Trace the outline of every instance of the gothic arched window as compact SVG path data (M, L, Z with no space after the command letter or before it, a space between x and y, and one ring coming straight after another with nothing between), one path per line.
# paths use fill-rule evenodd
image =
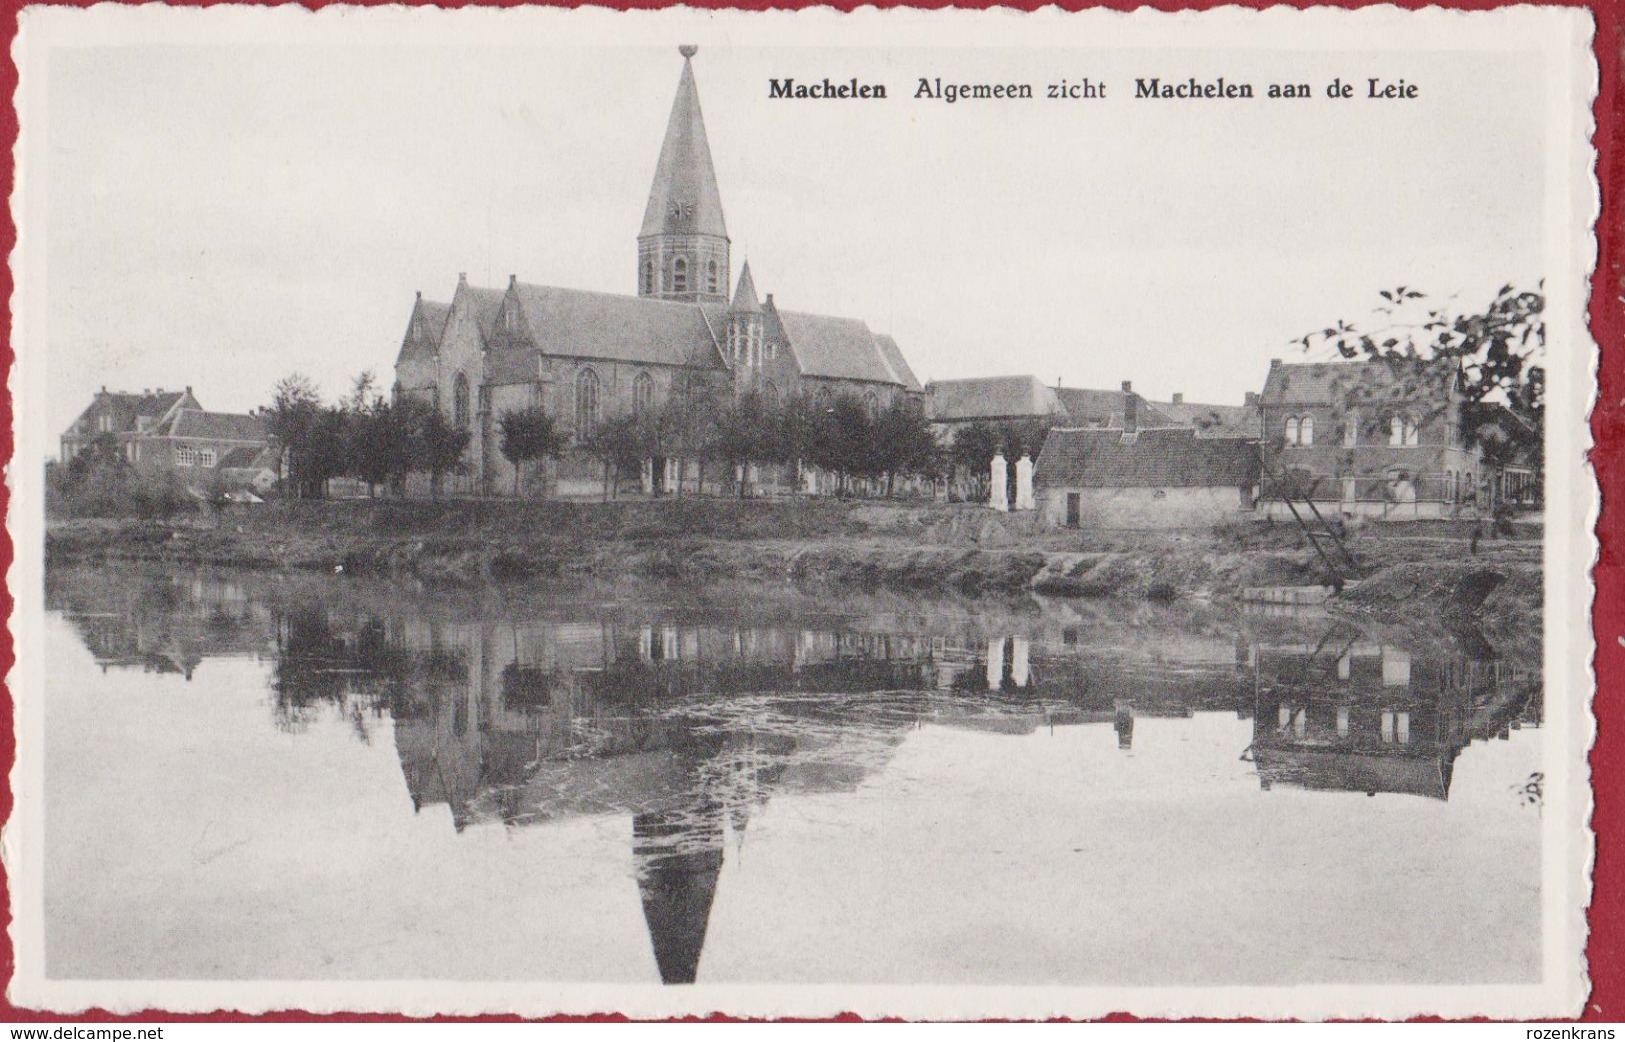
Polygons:
M453 401L453 423L458 427L467 427L469 423L469 412L470 400L469 383L465 374L459 372L454 380Z
M1285 443L1288 445L1294 445L1298 444L1300 432L1300 426L1298 418L1294 417L1288 417L1285 422Z
M718 293L718 267L715 260L710 260L707 266L707 291L711 293Z
M870 391L865 394L863 399L865 411L871 419L878 415L880 408L878 396L875 391Z
M1298 444L1308 446L1313 444L1314 426L1314 421L1312 416L1307 416L1301 419Z
M778 406L780 403L780 397L778 389L773 381L767 379L763 386L763 394L766 401L773 406Z
M633 400L634 412L641 417L653 412L655 395L655 386L652 376L646 372L641 372L634 378L633 391Z
M815 399L817 409L822 412L831 409L832 397L829 387L820 387L816 394Z
M575 386L575 423L576 433L581 436L591 435L599 420L599 379L593 369L583 369L577 376Z
M673 260L672 271L672 291L677 293L686 292L687 288L687 264L684 258L679 257Z

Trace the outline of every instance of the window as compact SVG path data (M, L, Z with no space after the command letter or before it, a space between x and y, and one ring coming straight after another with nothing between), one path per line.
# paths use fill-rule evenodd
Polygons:
M1353 447L1357 445L1359 424L1359 413L1351 412L1346 415L1343 431L1343 447Z
M672 270L672 291L678 293L687 292L687 264L684 258L679 257L673 261Z
M197 451L190 446L177 446L174 450L174 462L177 467L191 467L197 464Z
M874 391L869 391L864 396L864 404L865 410L870 418L874 418L879 412L880 408L878 396Z
M1419 431L1415 423L1410 417L1402 415L1396 415L1391 418L1390 425L1390 446L1415 446L1419 444Z
M1297 445L1300 432L1300 426L1298 418L1294 417L1288 417L1285 422L1285 443L1288 445Z
M98 430L105 433L111 432L113 428L112 417L108 414L103 413L98 420Z
M715 260L710 260L707 266L707 291L711 293L718 293L718 267Z
M1309 446L1313 444L1314 421L1312 416L1307 416L1302 418L1300 425L1300 430L1299 445Z
M585 436L592 434L599 420L599 379L592 369L583 369L577 376L575 384L575 427L578 435Z
M469 422L469 411L470 407L469 392L469 383L465 374L459 372L454 380L453 401L453 423L459 427L467 427Z
M780 397L778 389L773 381L767 379L763 386L763 395L765 399L770 405L777 406L780 402Z
M507 333L516 333L518 329L518 308L516 302L510 299L505 303L503 314L503 327Z
M423 324L420 316L415 315L412 322L411 336L415 340L420 340L423 336Z
M653 412L655 395L655 386L652 376L646 372L639 372L634 380L633 389L633 403L635 415L643 416Z
M819 411L826 411L831 408L832 396L828 387L820 387L816 394L815 398L816 406Z
M645 260L642 269L642 292L646 295L654 294L654 274L652 261Z
M770 340L766 346L766 352L768 360L775 360L777 352L777 342Z

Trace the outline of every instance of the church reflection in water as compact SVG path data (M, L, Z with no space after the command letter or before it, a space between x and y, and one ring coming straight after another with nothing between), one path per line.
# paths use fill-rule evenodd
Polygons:
M1500 661L1479 641L1427 653L1385 644L1328 617L1256 618L1230 611L1187 617L1136 607L1103 615L1056 603L995 625L967 608L936 612L927 601L905 616L796 619L751 625L716 612L553 607L529 619L400 607L386 597L346 598L345 587L257 598L236 580L210 576L79 576L68 573L48 584L48 604L73 623L103 668L135 668L187 677L208 657L253 655L269 662L275 723L292 732L336 708L366 737L377 722L390 721L404 785L417 811L444 807L456 831L488 823L514 829L591 816L624 816L655 961L668 985L695 981L719 876L729 848L744 843L753 814L776 795L851 792L884 768L911 731L926 725L1021 736L1062 727L1098 728L1101 755L1133 755L1137 720L1221 713L1252 722L1251 759L1260 787L1448 798L1454 761L1467 746L1541 723L1540 676Z

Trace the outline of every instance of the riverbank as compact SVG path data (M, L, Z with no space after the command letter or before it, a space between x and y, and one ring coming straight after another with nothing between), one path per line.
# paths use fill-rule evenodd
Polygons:
M600 581L631 577L709 584L722 581L787 582L810 588L880 589L972 595L1033 593L1062 599L1233 600L1243 587L1310 585L1326 581L1316 556L1294 525L1239 523L1208 531L1152 532L1079 531L1041 527L1032 515L999 515L978 506L933 503L913 505L812 499L769 502L691 499L589 503L472 500L432 502L370 501L275 504L213 518L165 523L105 521L52 522L47 529L46 559L53 564L135 561L402 578L457 585L549 580ZM1350 540L1365 584L1337 600L1349 610L1377 620L1407 616L1476 620L1539 634L1540 544L1538 537L1474 540L1467 524L1364 525Z

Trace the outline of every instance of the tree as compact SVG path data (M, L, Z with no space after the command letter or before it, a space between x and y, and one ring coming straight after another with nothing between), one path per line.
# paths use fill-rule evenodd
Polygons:
M771 462L778 454L775 410L760 392L753 389L725 404L719 411L712 429L708 455L735 469L738 476L738 493L741 499L746 495L748 470L752 464Z
M893 493L894 478L899 474L933 476L937 474L942 451L923 409L915 402L903 397L897 397L874 419L872 438L879 453L889 496Z
M503 413L499 421L501 453L515 466L514 494L519 496L523 467L526 462L561 457L568 444L568 437L539 404Z
M815 430L811 446L811 459L814 464L837 475L837 495L845 497L849 475L866 476L879 473L878 454L874 451L873 422L863 401L852 393L842 393L831 400Z
M415 411L409 437L411 448L411 469L428 472L431 478L431 493L438 496L442 475L461 468L464 453L471 439L470 432L465 428L456 426L432 406L425 405Z
M1325 345L1334 348L1342 358L1381 363L1381 368L1337 388L1341 410L1429 407L1416 417L1421 424L1437 418L1449 406L1448 383L1454 382L1462 397L1460 421L1464 441L1483 450L1487 460L1501 465L1522 453L1540 461L1544 424L1544 290L1521 291L1508 283L1482 311L1465 311L1431 301L1423 292L1404 286L1379 292L1382 300L1368 329L1343 321L1297 339L1304 351Z
M823 414L812 397L803 393L797 393L786 397L774 412L772 427L773 436L772 461L788 466L799 476L803 463L812 459L819 426L823 421Z
M648 427L635 413L623 413L602 420L584 437L579 440L580 447L602 463L604 476L604 497L606 501L612 497L614 487L625 470L636 470L650 454L646 438Z
M975 422L956 428L948 452L951 466L963 467L970 477L973 498L980 499L986 498L990 462L1002 443L1001 434L994 425L982 422Z
M715 380L699 373L685 373L677 379L661 411L658 428L663 434L665 454L699 460L699 478L702 493L706 458L714 439L714 428L718 415L727 402L727 391ZM680 498L682 490L682 472L679 468L677 492Z
M325 476L320 474L324 462L319 441L324 410L319 393L310 378L296 372L278 382L274 390L272 405L264 413L267 430L281 449L284 466L296 498L320 496Z

